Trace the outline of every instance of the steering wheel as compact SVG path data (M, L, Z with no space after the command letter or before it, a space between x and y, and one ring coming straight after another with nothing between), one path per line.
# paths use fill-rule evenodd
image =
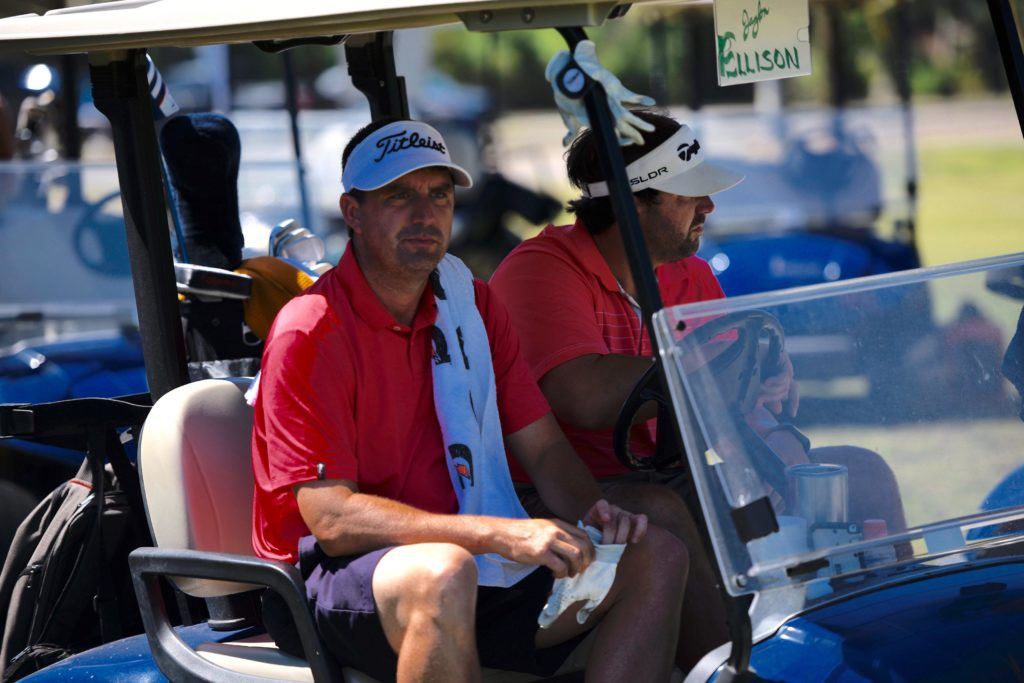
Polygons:
M633 426L633 420L641 406L651 401L657 402L658 408L657 426L659 435L669 434L669 429L675 429L666 421L672 419L671 405L664 392L662 379L661 364L660 360L649 367L634 386L619 412L613 431L613 450L617 458L630 469L641 471L654 471L664 469L679 462L682 458L682 450L668 447L668 443L675 440L667 440L660 436L657 441L656 453L651 457L639 458L630 451L630 433Z
M76 223L72 237L73 248L81 263L91 270L106 275L121 277L131 274L126 242L124 218L119 215L114 216L103 213L103 209L111 202L120 203L120 191L115 191L105 196L87 208Z
M710 320L690 333L697 344L704 345L718 337L734 332L735 340L708 362L707 367L723 387L728 405L741 416L753 409L762 379L776 374L781 363L781 356L784 345L784 332L777 318L763 309L726 314ZM632 390L620 410L613 432L613 446L616 457L630 469L645 471L659 470L675 464L682 458L681 449L668 447L675 439L658 438L657 454L649 458L639 458L630 451L629 439L634 417L641 406L650 401L658 403L658 433L665 436L672 428L666 420L673 419L671 405L663 389L660 359L644 373ZM737 419L735 423L746 429L742 435L766 470L761 475L773 483L784 482L784 463L746 424L745 419Z
M778 373L781 366L785 339L783 328L777 318L766 310L755 310L730 313L711 319L690 333L695 344L705 346L717 338L731 336L722 342L731 342L708 362L707 368L714 376L729 405L736 405L743 414L750 412L755 405L761 381Z
M762 381L778 373L781 365L785 339L783 328L777 318L766 310L755 310L731 313L712 319L692 332L693 342L704 346L719 337L735 333L735 341L708 362L707 369L713 373L727 403L731 418L744 449L750 455L749 462L760 478L783 496L787 495L786 463L746 422L745 415L754 409Z

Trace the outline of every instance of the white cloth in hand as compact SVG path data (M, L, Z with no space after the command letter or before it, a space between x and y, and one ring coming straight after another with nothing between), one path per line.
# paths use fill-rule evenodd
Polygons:
M586 601L577 613L577 622L584 624L592 612L606 597L614 581L618 563L627 544L601 544L602 536L600 531L590 526L583 526L582 522L578 525L587 532L595 546L596 553L595 560L582 572L574 577L561 578L554 582L551 595L538 618L538 623L541 628L548 628L564 611L577 602Z
M651 106L656 102L651 98L634 92L625 87L615 75L600 64L596 54L596 45L591 41L585 40L578 43L573 53L573 58L585 74L602 85L605 91L610 109L615 121L615 128L620 145L643 144L641 131L650 132L655 127L631 113L626 105ZM590 125L583 99L573 99L565 96L555 82L555 78L571 59L569 53L563 50L557 53L549 62L545 71L545 77L553 86L555 98L562 119L568 130L562 145L568 145L582 127Z

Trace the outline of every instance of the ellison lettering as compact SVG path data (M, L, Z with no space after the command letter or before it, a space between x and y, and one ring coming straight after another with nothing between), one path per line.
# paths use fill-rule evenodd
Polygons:
M793 69L800 69L800 61L799 50L797 46L748 52L742 52L734 50L735 33L730 32L718 36L720 76L724 79L742 78L756 75L763 72L782 71Z

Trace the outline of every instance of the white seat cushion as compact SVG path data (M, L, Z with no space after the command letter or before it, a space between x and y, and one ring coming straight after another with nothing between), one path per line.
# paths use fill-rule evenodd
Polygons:
M251 380L208 379L181 386L161 397L151 409L140 438L138 466L148 518L154 541L158 547L232 553L251 556L253 478L250 451L253 412L243 395ZM180 589L197 597L219 596L251 589L250 585L178 577L174 581Z
M196 647L196 652L205 659L223 668L239 673L272 680L305 682L312 683L313 679L312 673L304 659L295 657L281 651L268 636L266 634L228 643L207 642Z

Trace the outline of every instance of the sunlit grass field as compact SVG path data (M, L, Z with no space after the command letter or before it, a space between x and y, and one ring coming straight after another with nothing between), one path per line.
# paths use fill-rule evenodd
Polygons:
M933 137L921 141L918 147L919 191L917 242L925 265L935 265L1024 251L1024 145L1019 136L1000 140L976 140L959 142ZM911 526L976 512L984 496L1000 481L1024 462L1024 425L1014 417L993 420L877 426L815 426L809 430L816 445L857 444L883 454L899 480L907 517ZM1010 335L1020 303L986 298L986 313ZM949 320L964 301L979 299L978 293L967 287L959 299L947 287L941 300L933 302L939 320ZM1012 314L988 309L999 303L1013 308Z
M1020 466L1024 457L1024 426L1015 416L999 419L982 419L957 422L952 420L912 424L811 426L805 430L815 446L852 444L873 450L883 456L897 477L908 523L914 526L976 513L983 499L996 485Z
M1003 145L992 143L970 146L940 145L937 140L930 140L919 148L920 185L919 189L918 242L925 264L934 265L1020 251L1024 251L1024 146L1019 138Z

